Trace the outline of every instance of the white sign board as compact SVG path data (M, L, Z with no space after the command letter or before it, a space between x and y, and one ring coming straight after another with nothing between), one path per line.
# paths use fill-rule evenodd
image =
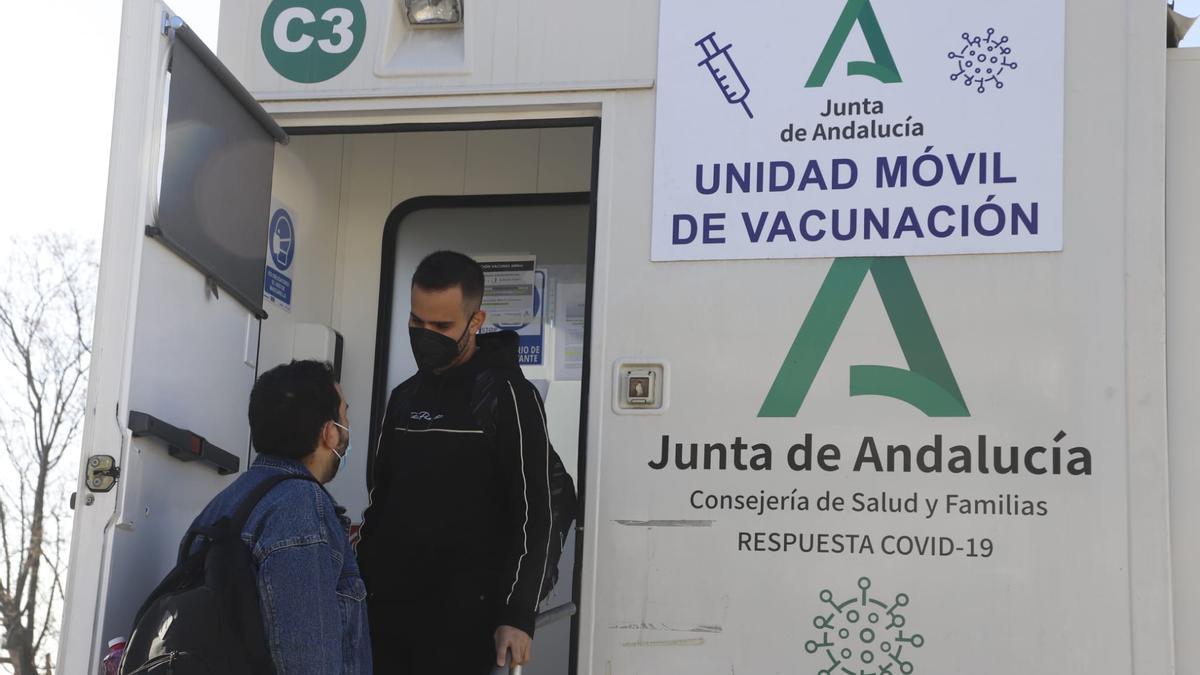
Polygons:
M897 0L855 0L821 3L762 0L733 3L721 0L662 0L658 69L652 260L675 260L879 256L1052 251L1062 249L1064 2L1021 0L1003 3L936 0L917 6Z

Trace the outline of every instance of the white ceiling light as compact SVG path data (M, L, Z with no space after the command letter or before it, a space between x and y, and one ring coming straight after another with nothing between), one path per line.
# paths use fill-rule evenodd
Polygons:
M409 24L422 26L459 24L463 22L462 0L404 0Z

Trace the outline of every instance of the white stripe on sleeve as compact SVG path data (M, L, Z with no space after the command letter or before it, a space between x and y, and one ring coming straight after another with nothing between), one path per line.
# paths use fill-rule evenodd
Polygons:
M523 552L519 559L514 578L506 603L510 603L518 582L523 561L528 552L528 536L527 532L529 513L528 486L525 477L523 445L523 433L521 425L519 407L517 403L516 394L510 381L508 384L513 403L518 429L519 442L518 451L521 466L520 470L523 486L523 495L525 504L524 521L522 528L523 540Z

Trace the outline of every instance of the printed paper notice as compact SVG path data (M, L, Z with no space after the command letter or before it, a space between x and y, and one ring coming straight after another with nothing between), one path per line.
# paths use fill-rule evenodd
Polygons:
M480 334L492 333L504 330L516 331L519 340L518 351L519 364L523 366L541 366L544 361L544 328L547 302L546 287L547 272L543 269L536 269L535 274L533 311L533 319L529 322L518 324L489 323L480 329ZM490 310L488 319L492 318Z
M485 287L482 309L487 312L489 323L502 327L516 327L532 323L535 317L534 303L535 270L536 260L535 256L508 256L506 257L476 257L484 272Z
M579 283L559 283L556 288L555 326L556 331L555 380L581 380L584 349L584 334L586 315L586 285Z

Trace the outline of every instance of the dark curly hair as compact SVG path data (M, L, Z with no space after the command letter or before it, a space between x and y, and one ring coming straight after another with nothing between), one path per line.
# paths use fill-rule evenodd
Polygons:
M315 451L322 428L328 421L339 421L341 398L337 390L332 364L306 359L279 366L262 374L254 385L250 397L248 413L253 444L258 453L299 460Z

